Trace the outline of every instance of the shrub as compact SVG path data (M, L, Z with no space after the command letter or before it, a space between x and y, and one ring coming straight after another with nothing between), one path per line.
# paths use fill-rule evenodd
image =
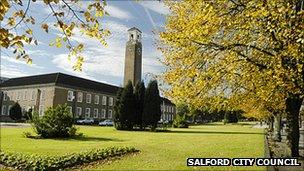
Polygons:
M62 105L59 105L55 107L49 107L42 117L41 117L36 113L33 114L33 118L31 122L36 133L40 136L44 138L64 138L74 136L76 133L76 128L73 126L74 120L72 115L67 108L66 105L60 106Z
M186 120L186 115L184 114L177 114L176 117L173 122L173 127L176 128L188 128L188 124Z
M18 102L16 102L11 108L9 111L9 115L11 119L19 121L17 120L21 120L22 116L22 111L20 106Z
M0 164L9 167L20 170L37 170L41 171L46 170L61 170L65 168L72 167L76 165L80 165L82 164L105 159L111 157L124 155L130 153L138 152L138 150L132 147L112 147L104 149L97 149L81 153L75 153L69 154L62 156L50 156L44 157L32 155L26 155L18 153L8 153L0 150Z

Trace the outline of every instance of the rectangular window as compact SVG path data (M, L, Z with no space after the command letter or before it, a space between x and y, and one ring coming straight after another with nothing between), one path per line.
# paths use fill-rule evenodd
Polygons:
M3 92L3 101L6 101L7 99L7 92Z
M2 108L2 115L6 115L7 114L6 110L7 110L5 105L3 105Z
M86 118L90 118L90 108L86 108L85 112L85 116Z
M45 106L41 105L39 107L39 116L43 116L44 112L44 107Z
M67 106L68 111L72 114L72 107L71 106Z
M94 109L94 118L98 118L98 109Z
M20 100L21 94L20 90L19 92L18 90L17 99L18 100Z
M82 108L81 107L77 107L77 116L81 116L82 114Z
M105 118L106 114L106 110L104 109L102 109L101 118Z
M23 100L27 100L27 91L24 91L24 95Z
M102 105L106 105L107 98L108 97L104 96L102 98Z
M109 100L109 106L113 106L113 97L110 97Z
M32 89L31 100L34 100L35 98L35 90L33 90Z
M45 98L45 90L41 90L41 99L44 100Z
M95 104L99 104L99 95L95 95L94 102L95 100Z
M12 106L13 105L9 105L8 108L7 116L8 115L10 114L10 110Z
M111 119L112 119L112 110L109 110L108 113L108 118Z
M67 96L67 101L73 101L73 91L70 91L69 89Z
M78 92L77 95L77 102L82 102L83 100L83 93L82 92Z
M91 103L91 94L87 94L86 97L86 103Z

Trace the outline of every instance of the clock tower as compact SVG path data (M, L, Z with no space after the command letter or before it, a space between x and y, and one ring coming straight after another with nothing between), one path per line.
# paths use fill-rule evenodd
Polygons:
M138 81L141 81L142 63L142 52L141 33L142 33L138 28L134 27L132 27L132 28L128 30L128 40L126 44L125 58L124 77L124 86L129 82L127 81L131 80L134 86Z

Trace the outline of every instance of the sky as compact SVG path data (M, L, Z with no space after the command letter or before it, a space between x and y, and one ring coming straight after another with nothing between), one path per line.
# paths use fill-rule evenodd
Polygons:
M45 20L51 10L42 5L42 1L31 4L29 14L36 17L36 25L33 29L35 38L38 39L38 45L28 45L24 48L33 60L33 65L28 65L25 61L16 59L11 50L1 49L1 77L6 77L10 78L34 75L58 72L64 73L105 83L120 86L123 84L124 61L125 55L125 47L128 37L127 30L132 27L138 27L142 32L143 59L142 72L142 79L147 83L153 75L158 75L164 72L165 68L160 61L163 59L162 54L156 49L157 32L163 29L166 17L169 13L168 9L162 2L156 1L129 1L107 0L107 5L105 9L110 15L103 18L103 27L108 28L111 32L111 36L106 40L109 46L105 47L97 41L79 34L74 35L74 40L85 44L86 49L83 53L85 60L81 73L72 69L73 61L67 60L68 52L66 48L58 48L49 46L49 43L60 33L54 28L50 28L49 34L40 29L40 23L46 22L51 24L55 21L51 16ZM25 25L21 25L19 29L24 29Z

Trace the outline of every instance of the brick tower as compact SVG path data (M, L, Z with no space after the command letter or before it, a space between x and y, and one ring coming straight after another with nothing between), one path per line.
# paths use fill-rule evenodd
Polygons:
M142 33L138 28L134 27L132 27L132 28L128 30L128 40L126 44L125 58L124 77L124 86L129 82L127 81L131 80L134 86L138 81L141 81L142 63L142 52L141 33Z

